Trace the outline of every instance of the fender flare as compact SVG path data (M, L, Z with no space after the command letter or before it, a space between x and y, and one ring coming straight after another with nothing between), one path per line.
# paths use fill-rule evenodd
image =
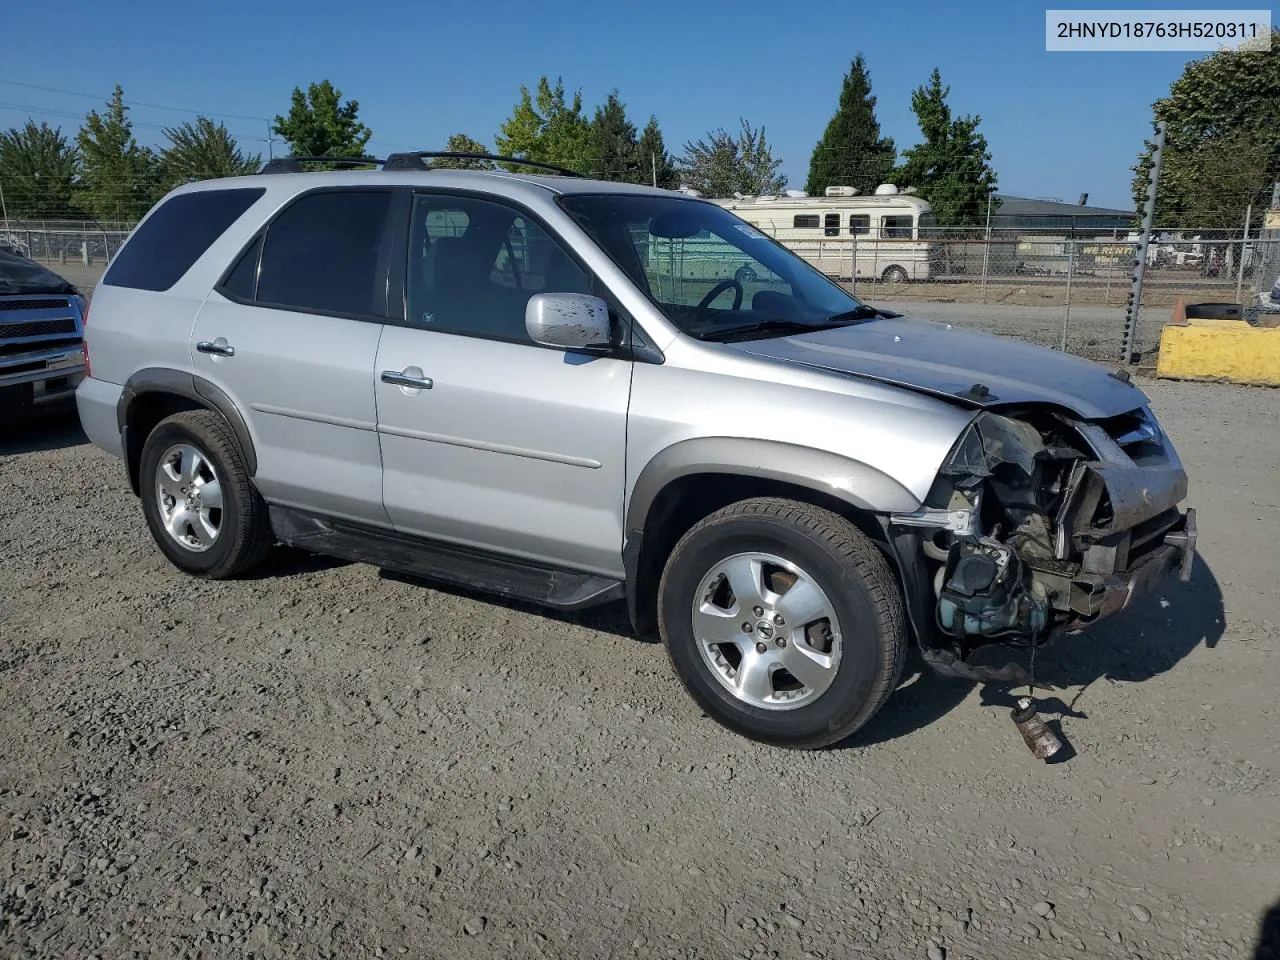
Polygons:
M131 486L136 494L139 489L135 457L131 455L131 444L137 444L139 449L145 438L130 436L131 423L137 400L144 395L159 393L185 398L220 415L231 429L244 457L247 470L251 477L256 474L257 465L256 452L247 423L229 396L213 383L190 372L165 368L145 368L136 372L126 381L117 404L117 421L121 434Z
M906 487L882 471L863 462L827 451L778 441L729 437L705 437L681 441L665 448L651 458L641 471L632 489L626 512L627 532L643 531L649 512L660 493L672 481L694 474L725 474L779 481L813 490L843 501L858 509L876 513L907 512L918 509L921 503Z

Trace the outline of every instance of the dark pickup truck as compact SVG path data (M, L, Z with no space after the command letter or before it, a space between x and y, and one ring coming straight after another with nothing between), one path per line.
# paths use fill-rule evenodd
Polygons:
M75 389L86 373L83 337L86 302L74 285L53 272L15 252L0 248L0 422L16 420L61 404L74 404Z

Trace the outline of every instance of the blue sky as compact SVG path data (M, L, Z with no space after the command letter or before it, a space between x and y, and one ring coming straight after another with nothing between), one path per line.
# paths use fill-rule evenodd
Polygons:
M658 0L573 3L564 0L463 2L240 0L186 7L170 0L61 0L56 4L8 3L3 16L7 36L60 39L6 44L0 79L105 97L117 81L123 85L140 142L159 144L161 127L193 116L139 102L218 114L249 149L265 151L266 119L286 110L292 87L328 77L360 106L362 119L374 130L373 151L440 147L451 132L464 131L493 147L493 133L515 104L521 82L532 86L540 74L559 75L592 106L616 86L637 126L656 113L671 151L713 127L736 128L739 115L763 125L792 185L802 188L811 151L835 106L841 79L855 53L865 53L883 130L905 148L918 140L909 95L938 66L956 112L980 114L1004 193L1074 200L1086 190L1092 204L1130 207L1129 168L1149 128L1150 109L1194 53L1049 53L1044 50L1044 5L916 2L864 4L842 0L785 3ZM74 132L93 99L0 82L0 128L20 124L29 115Z

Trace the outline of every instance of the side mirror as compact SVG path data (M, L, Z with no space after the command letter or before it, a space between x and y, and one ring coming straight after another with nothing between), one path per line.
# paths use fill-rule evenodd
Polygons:
M590 295L571 293L540 293L530 297L526 305L525 324L527 333L534 342L544 345L569 349L606 348L611 345L611 329L608 306L602 299Z

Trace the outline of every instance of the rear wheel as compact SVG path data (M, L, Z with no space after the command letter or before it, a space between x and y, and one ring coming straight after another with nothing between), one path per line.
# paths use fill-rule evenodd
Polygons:
M751 738L787 747L818 748L850 736L880 708L896 685L905 655L906 634L902 600L889 566L875 545L845 519L825 509L785 499L761 498L734 503L699 522L677 544L666 564L659 591L659 622L663 639L676 672L699 705L722 725Z
M273 542L265 504L253 486L231 430L217 414L204 410L181 412L160 422L147 438L141 456L139 472L143 512L149 528L159 548L173 564L188 573L211 579L229 578L246 571L261 560Z
M895 265L887 268L882 275L882 281L889 284L897 284L906 283L909 278L905 268Z

